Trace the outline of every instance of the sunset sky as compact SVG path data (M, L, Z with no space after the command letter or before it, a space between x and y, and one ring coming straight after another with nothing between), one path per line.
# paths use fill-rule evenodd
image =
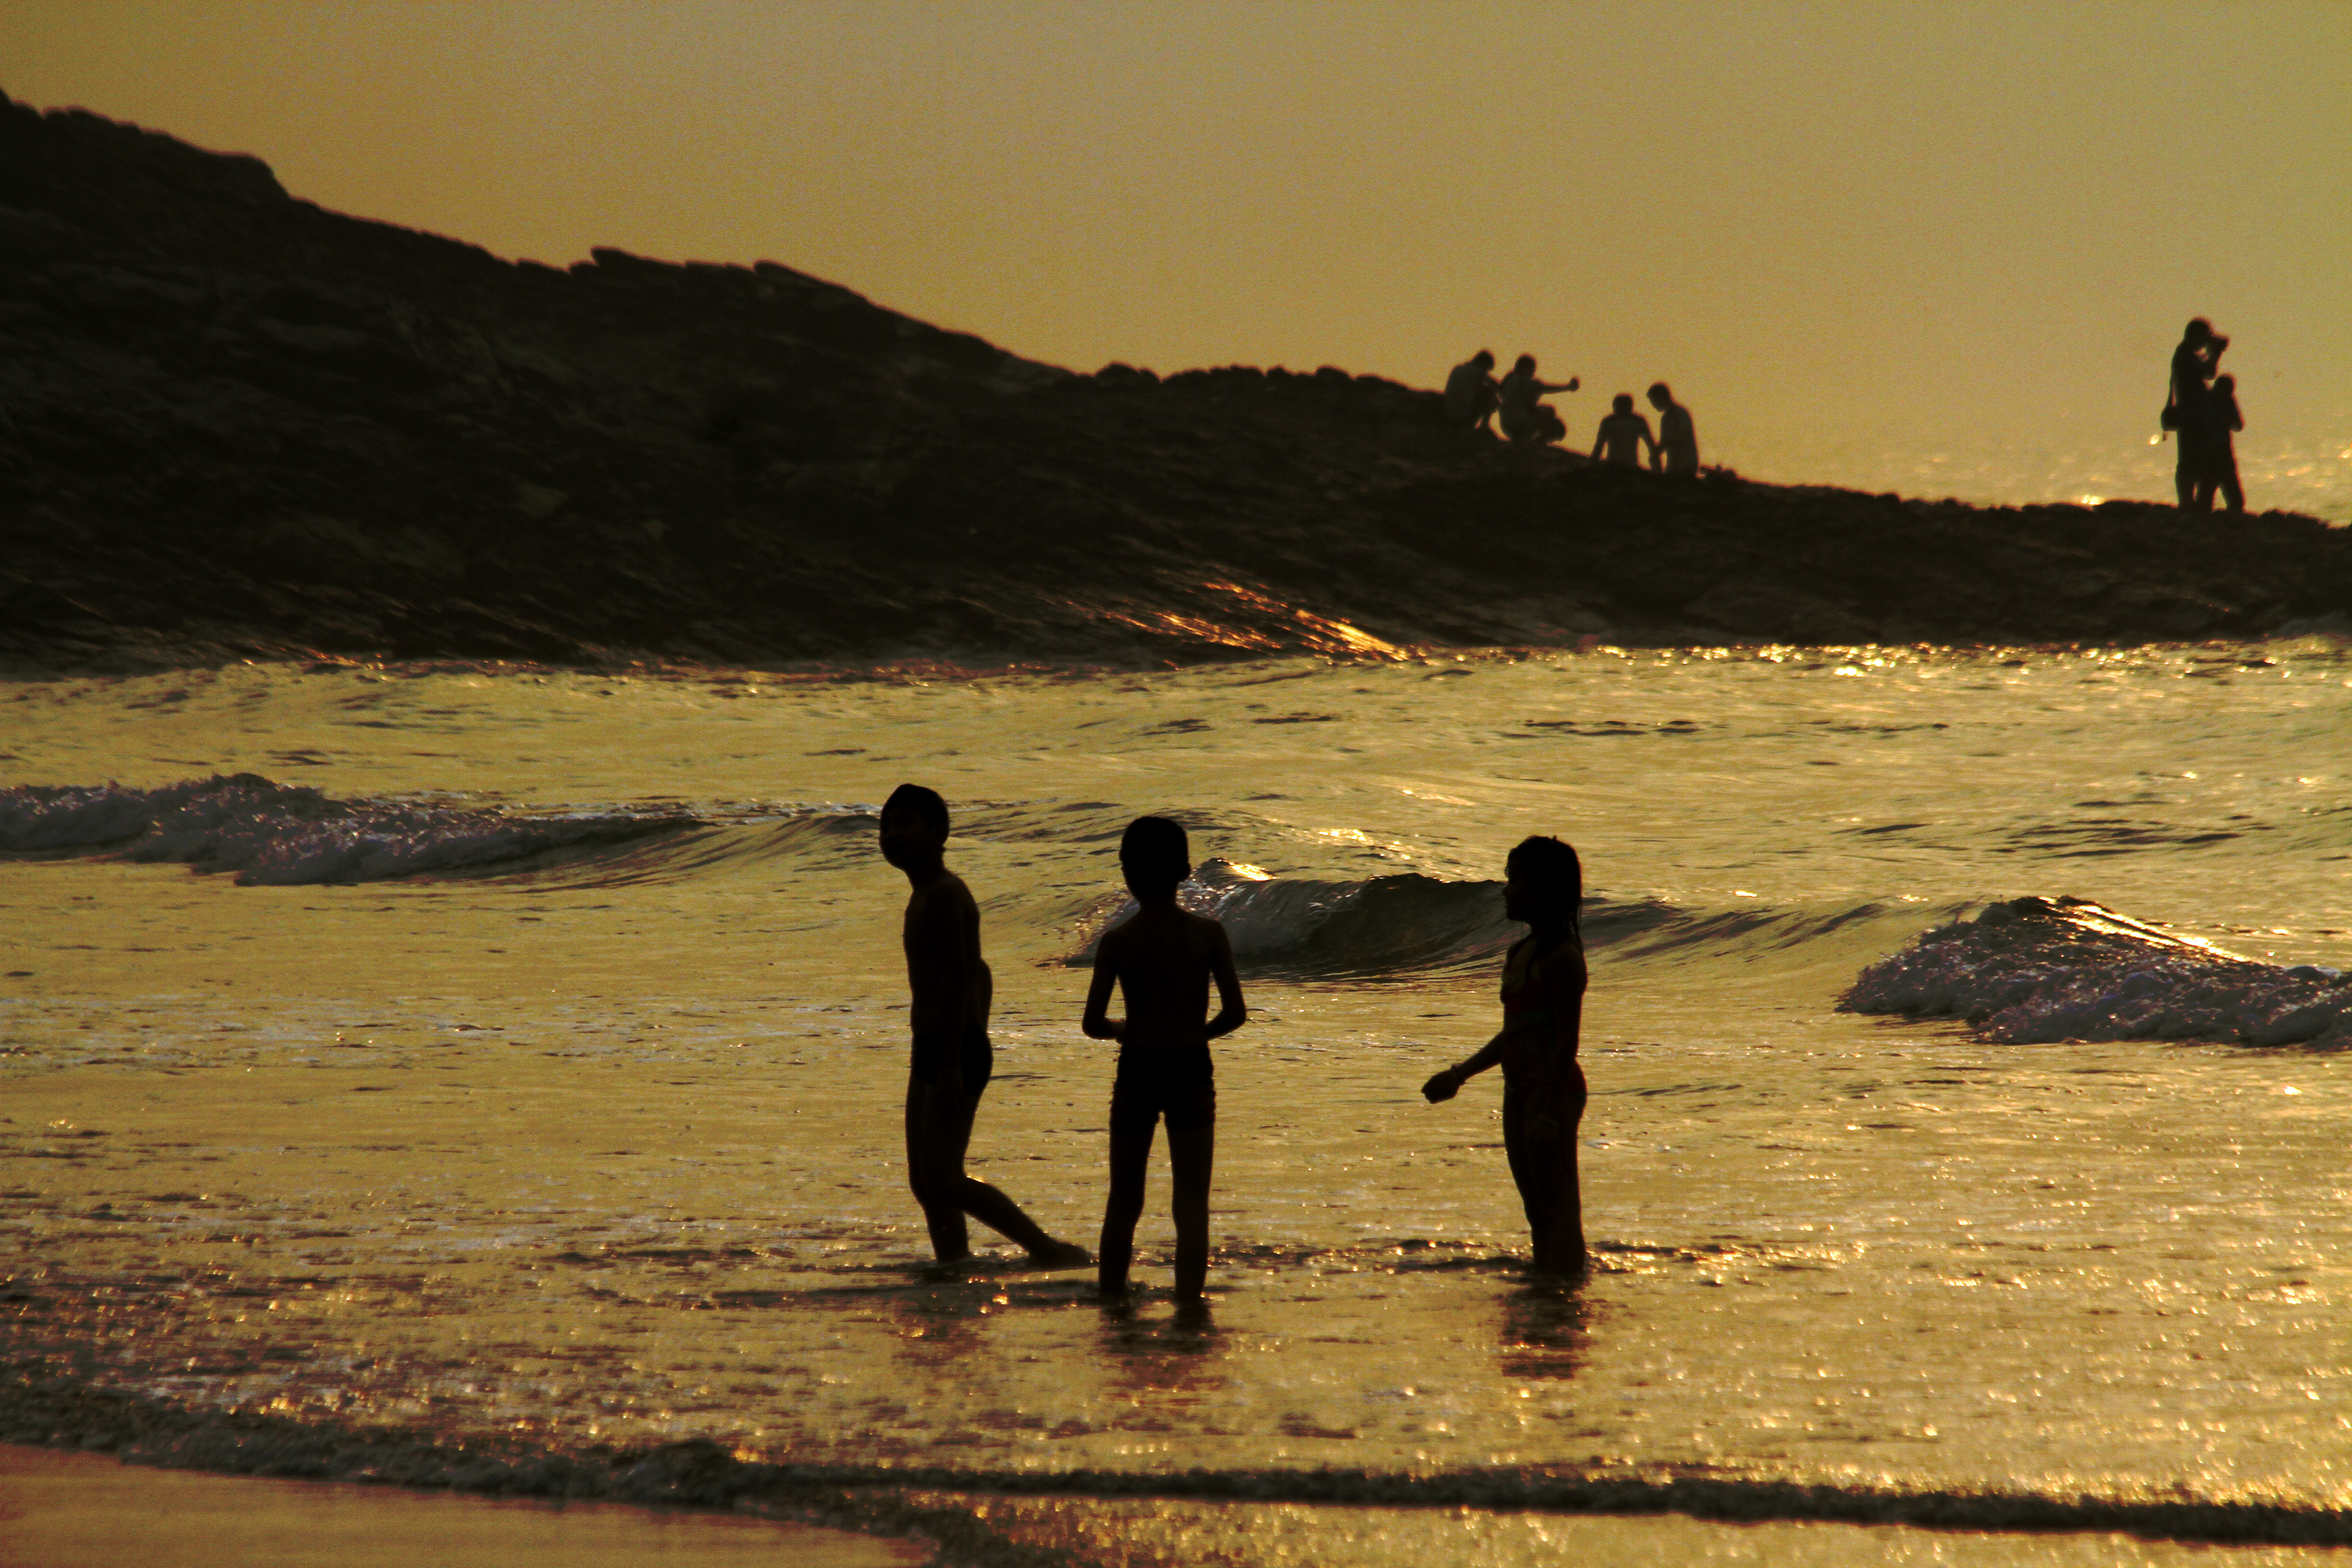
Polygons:
M472 239L501 254L564 263L604 244L662 258L781 261L1029 356L1067 365L1336 364L1427 385L1480 344L1588 382L1566 405L1573 440L1587 441L1609 394L1666 377L1696 410L1711 452L1772 477L1868 481L1879 454L2040 444L2124 452L2147 446L2182 321L2201 312L2234 338L2247 438L2352 447L2352 5L1341 5L562 3L115 4L0 0L0 89L41 107L73 104L268 160L289 191L332 207Z

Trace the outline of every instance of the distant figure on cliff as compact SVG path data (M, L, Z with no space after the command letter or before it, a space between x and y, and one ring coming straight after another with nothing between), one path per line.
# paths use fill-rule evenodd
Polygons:
M1486 430L1498 405L1498 387L1493 374L1495 357L1491 351L1482 348L1469 360L1453 368L1444 390L1445 415L1448 423L1463 430Z
M1619 394L1612 399L1612 411L1601 421L1591 456L1596 460L1638 468L1640 448L1648 447L1654 468L1658 463L1658 448L1645 417L1635 412L1631 394Z
M1578 391L1580 384L1575 376L1564 384L1547 384L1538 379L1536 358L1524 353L1516 361L1513 370L1502 378L1498 387L1501 432L1507 439L1520 446L1559 442L1567 434L1565 424L1556 411L1538 400L1550 393Z
M1668 384L1660 380L1647 390L1647 399L1659 413L1659 431L1653 451L1653 467L1671 475L1697 477L1700 462L1693 418L1687 408L1675 401Z
M2161 424L2179 437L2175 481L2178 503L2184 510L2195 507L2200 482L2210 463L2210 423L2205 405L2220 357L2229 345L2229 339L2215 333L2206 318L2190 319L2172 356L2168 393Z
M886 801L879 820L879 845L887 862L908 876L913 890L904 916L902 940L911 994L912 1062L903 1119L909 1183L923 1212L937 1260L946 1265L970 1258L966 1215L973 1216L1023 1247L1034 1268L1076 1268L1091 1261L1083 1248L1051 1237L1000 1190L965 1175L963 1165L977 1107L992 1070L992 1050L986 1028L992 997L992 974L982 954L979 910L969 889L942 861L950 822L943 798L924 785L900 784Z
M2229 513L2243 514L2244 500L2234 453L2233 434L2244 428L2242 416L2234 395L2235 377L2224 374L2214 379L2207 394L2202 412L2204 448L2201 470L2195 499L2198 510L2210 510L2216 489L2221 494Z

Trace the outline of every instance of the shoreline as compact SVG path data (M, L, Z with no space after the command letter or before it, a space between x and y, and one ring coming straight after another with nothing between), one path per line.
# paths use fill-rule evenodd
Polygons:
M1777 1522L1908 1527L1936 1531L2118 1534L2187 1544L2352 1545L2352 1509L2284 1503L1836 1486L1651 1469L1590 1472L1570 1466L1510 1466L1423 1474L1337 1469L1175 1472L1022 1471L743 1460L704 1438L634 1450L563 1455L522 1446L327 1426L248 1411L206 1415L139 1395L26 1374L24 1366L0 1371L0 1445L110 1455L126 1463L270 1479L361 1482L484 1497L724 1510L870 1535L919 1535L940 1542L948 1559L1020 1568L1058 1560L1008 1541L973 1509L940 1503L940 1498L1045 1499L1459 1510L1582 1516L1674 1515L1728 1526Z

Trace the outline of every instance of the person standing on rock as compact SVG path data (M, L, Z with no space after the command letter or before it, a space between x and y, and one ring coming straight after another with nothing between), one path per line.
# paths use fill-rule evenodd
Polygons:
M1469 360L1454 367L1449 374L1444 393L1446 421L1456 428L1472 431L1487 431L1498 401L1497 383L1492 373L1496 359L1491 351L1482 348Z
M2244 513L2244 499L2235 459L2233 435L2245 427L2234 393L2235 378L2226 374L2216 377L2208 392L2202 411L2204 447L2202 468L2196 496L2197 510L2210 511L2217 489L2232 516Z
M1688 409L1675 401L1667 384L1661 380L1647 389L1647 399L1659 414L1659 430L1653 450L1653 468L1672 475L1696 478L1699 472L1700 461L1693 418Z
M1532 354L1523 353L1517 357L1513 369L1498 384L1500 423L1503 436L1516 445L1550 444L1562 440L1568 431L1558 412L1539 401L1542 396L1550 393L1577 391L1580 384L1575 376L1564 384L1547 384L1537 378L1537 361Z
M2214 332L2209 321L2201 317L2190 320L2172 356L2168 396L2163 421L2165 427L2177 433L2179 450L2176 469L2177 501L2182 510L2196 507L2199 489L2210 458L2210 422L2206 406L2211 380L2230 340Z

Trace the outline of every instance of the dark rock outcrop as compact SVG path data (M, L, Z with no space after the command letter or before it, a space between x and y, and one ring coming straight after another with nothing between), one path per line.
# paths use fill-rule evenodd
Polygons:
M2227 522L2138 503L2000 509L1598 468L1565 453L1518 453L1440 426L1435 395L1335 370L1066 373L902 316L782 266L665 265L607 249L564 272L293 200L257 159L219 155L85 113L3 104L0 136L0 657L38 668L145 664L317 652L586 659L639 654L750 663L897 658L1154 659L1421 643L2134 641L2243 636L2352 607L2352 536L2285 513Z

